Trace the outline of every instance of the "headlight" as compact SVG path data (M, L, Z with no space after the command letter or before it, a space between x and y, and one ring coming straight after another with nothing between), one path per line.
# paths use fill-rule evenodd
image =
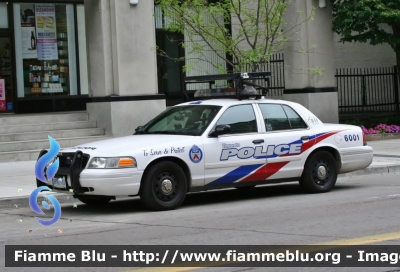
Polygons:
M94 157L90 162L88 168L93 169L105 169L126 168L133 168L137 166L135 158L131 157L118 157L112 158Z

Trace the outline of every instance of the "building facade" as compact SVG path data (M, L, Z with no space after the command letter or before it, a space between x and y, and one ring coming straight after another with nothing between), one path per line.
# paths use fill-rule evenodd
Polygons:
M335 33L333 34L334 44L335 68L366 68L389 67L396 65L396 56L394 50L387 44L381 44L373 46L368 43L350 43L348 42L344 43L340 42L340 36ZM386 25L382 26L386 31L391 32L390 26Z
M163 22L157 15L160 11L154 7L154 0L139 0L137 4L132 4L128 1L116 0L76 0L6 1L0 0L0 113L31 113L65 111L87 110L91 118L97 120L100 126L106 128L106 134L123 135L131 134L135 127L148 121L151 117L165 109L167 105L172 105L182 102L183 80L185 75L182 71L183 63L157 56L155 47L163 48L170 56L181 57L186 55L185 49L173 44L170 40L185 40L184 35L169 33L162 29ZM354 64L352 51L361 51L354 46L364 46L362 51L378 50L375 58L387 63L393 56L384 47L374 47L367 45L339 44L331 30L331 12L330 1L326 1L326 6L318 9L319 0L292 1L288 9L285 28L296 23L293 19L298 10L306 11L298 16L307 16L312 6L317 7L314 20L309 20L292 38L285 51L285 63L288 68L285 73L286 88L283 98L301 103L318 115L323 121L338 122L337 95L335 79L335 68ZM374 65L375 61L367 61L372 56L359 53L360 65ZM306 55L297 53L313 44L318 44L316 51ZM321 67L325 72L319 76L309 73L309 67Z
M154 50L155 44L154 1L143 1L138 5L131 5L129 1L91 0L50 1L46 0L36 1L4 1L0 0L0 113L33 113L87 110L91 118L97 120L99 126L106 127L106 134L117 135L132 134L136 125L149 121L151 117L165 109L165 95L158 95L156 54Z
M77 110L85 109L88 95L88 89L85 18L83 1L73 1L0 1L0 85L5 94L0 103L5 105L0 112L9 112L22 113L56 111Z

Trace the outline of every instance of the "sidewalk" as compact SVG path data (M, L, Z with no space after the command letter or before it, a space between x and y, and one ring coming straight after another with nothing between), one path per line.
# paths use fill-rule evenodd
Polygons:
M25 162L12 162L0 163L0 203L5 202L12 205L22 199L27 199L32 192L36 187L36 181L34 171L36 161L27 161ZM374 148L374 156L373 163L368 168L361 170L341 175L338 177L390 173L400 173L400 139L394 139L392 140L372 141L367 144ZM70 195L61 194L57 194L57 198L61 203L66 202L75 202L74 198Z

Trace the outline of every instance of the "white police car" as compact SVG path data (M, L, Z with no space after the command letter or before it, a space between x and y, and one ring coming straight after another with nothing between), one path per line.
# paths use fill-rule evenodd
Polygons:
M168 109L143 126L138 128L135 135L90 143L75 148L62 150L59 154L60 166L53 183L53 189L62 189L72 194L86 204L106 203L116 196L140 196L146 207L157 210L175 209L184 201L185 195L189 192L231 187L252 187L256 185L292 181L299 181L301 186L309 193L327 192L334 187L338 174L365 168L372 162L373 152L372 148L366 145L366 139L361 129L355 126L322 123L314 114L299 104L282 100L262 99L227 99L203 100L184 103ZM45 185L38 181L38 186Z

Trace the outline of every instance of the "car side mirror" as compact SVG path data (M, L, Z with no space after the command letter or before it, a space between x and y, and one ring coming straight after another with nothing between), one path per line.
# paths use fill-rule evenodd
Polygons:
M231 132L231 127L228 125L217 125L214 130L208 135L212 137L217 137L221 135L228 134Z
M139 131L140 132L143 128L145 126L138 126L135 130L134 136L136 133L137 135Z

